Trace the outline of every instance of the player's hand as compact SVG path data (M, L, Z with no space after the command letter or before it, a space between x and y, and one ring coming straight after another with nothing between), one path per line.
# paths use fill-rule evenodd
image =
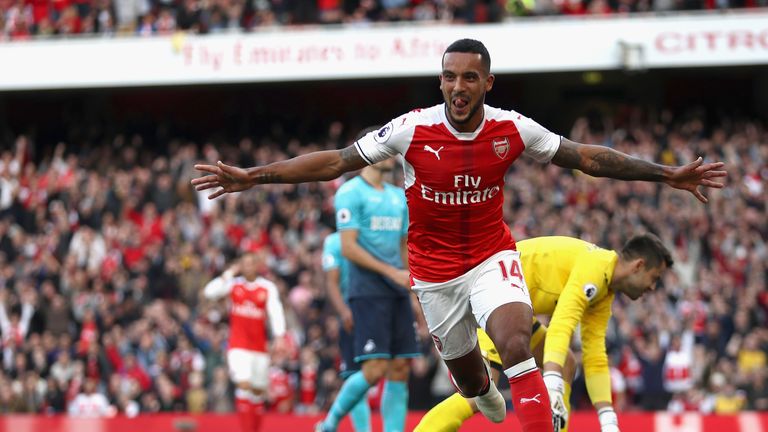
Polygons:
M598 415L601 427L601 432L620 432L618 425L618 420L615 412L612 407L605 407L598 410Z
M567 425L568 413L564 400L564 384L562 376L559 372L551 371L543 373L543 377L550 401L553 420L553 427L555 432L559 431Z
M349 333L351 333L354 327L354 322L353 315L349 307L344 307L340 312L340 316L343 328Z
M239 263L235 263L225 270L222 275L225 279L231 279L238 275L240 271L240 267Z
M703 163L703 159L700 157L695 161L683 166L674 168L670 176L665 182L672 187L689 191L701 202L707 203L708 199L699 191L699 186L703 186L713 188L721 188L725 185L721 182L715 180L726 176L728 172L720 169L724 166L724 162L707 163Z
M192 179L191 183L194 185L196 190L200 191L215 188L221 188L207 197L210 199L214 199L226 193L230 193L242 191L248 189L253 186L247 171L244 169L224 164L224 163L218 160L217 165L197 164L194 166L197 170L211 174L198 178Z
M410 273L408 270L400 269L395 269L387 276L396 283L401 286L409 290L411 286L410 283Z
M288 336L284 335L283 336L277 337L274 339L272 348L273 352L283 352L287 350L288 348L288 344L287 337Z

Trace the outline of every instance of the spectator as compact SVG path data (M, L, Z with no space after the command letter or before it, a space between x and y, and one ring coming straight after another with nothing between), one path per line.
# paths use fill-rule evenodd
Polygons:
M102 394L96 391L97 381L89 378L85 380L84 384L83 391L76 396L69 405L68 411L70 416L75 417L105 417L114 415L114 407L110 405L106 397Z
M208 402L208 395L203 386L203 375L199 372L194 372L189 375L189 388L185 393L187 411L193 414L199 414L203 413L207 410Z
M60 350L56 360L51 367L50 374L61 386L66 386L74 376L75 372L75 365L71 358L70 352L67 350Z
M499 22L508 17L562 15L612 15L640 12L660 12L709 9L728 9L745 7L744 0L718 0L707 2L700 0L500 0L471 1L467 0L380 0L343 1L337 0L299 1L295 2L259 0L250 4L242 0L219 2L206 2L198 0L164 1L126 0L84 0L74 5L62 0L52 1L52 9L44 2L19 0L0 12L0 40L26 40L33 36L52 37L63 37L74 34L88 34L104 36L137 34L143 36L171 34L177 30L199 33L217 33L227 31L248 31L255 27L263 27L312 23L321 24L345 24L363 26L378 22L407 21L429 21L441 23L476 23Z

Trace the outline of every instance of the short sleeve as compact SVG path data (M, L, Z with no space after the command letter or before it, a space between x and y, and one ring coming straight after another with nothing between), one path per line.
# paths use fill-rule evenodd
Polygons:
M550 161L557 151L562 140L561 136L551 132L533 120L525 116L519 115L516 121L516 125L525 146L524 154L540 162L545 163Z
M322 265L323 271L327 272L331 270L339 268L340 264L340 261L336 255L336 251L334 249L335 243L332 236L327 236L324 242L323 248L322 259Z
M358 230L361 228L361 205L358 193L353 189L348 181L338 190L334 200L334 204L336 213L336 223L338 231L353 229Z
M355 147L363 159L370 165L371 165L399 154L404 155L412 139L414 132L414 123L412 118L418 115L417 113L409 113L394 119L379 129L369 133L354 143Z

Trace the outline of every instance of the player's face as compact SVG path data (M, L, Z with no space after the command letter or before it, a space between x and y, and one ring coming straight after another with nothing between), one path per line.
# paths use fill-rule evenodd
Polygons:
M374 168L382 172L389 172L393 171L396 161L395 163L395 158L391 158L384 160L372 165Z
M484 114L482 109L486 92L491 90L494 80L494 76L486 71L482 63L482 58L480 54L451 52L444 55L443 62L443 70L440 76L440 87L447 107L446 114L452 126L461 132L473 132L479 126Z
M256 255L252 254L248 254L243 257L241 263L241 272L244 278L250 281L255 280L258 274L259 270L259 261Z
M648 268L644 263L636 272L629 277L625 293L633 300L635 300L639 298L647 292L655 290L655 289L666 267L665 263L659 266Z

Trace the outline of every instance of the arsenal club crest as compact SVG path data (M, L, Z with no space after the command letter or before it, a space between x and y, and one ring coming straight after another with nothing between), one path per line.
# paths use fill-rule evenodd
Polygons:
M492 139L492 143L493 149L496 155L501 159L505 159L508 154L510 149L510 145L509 141L507 137L500 137Z

